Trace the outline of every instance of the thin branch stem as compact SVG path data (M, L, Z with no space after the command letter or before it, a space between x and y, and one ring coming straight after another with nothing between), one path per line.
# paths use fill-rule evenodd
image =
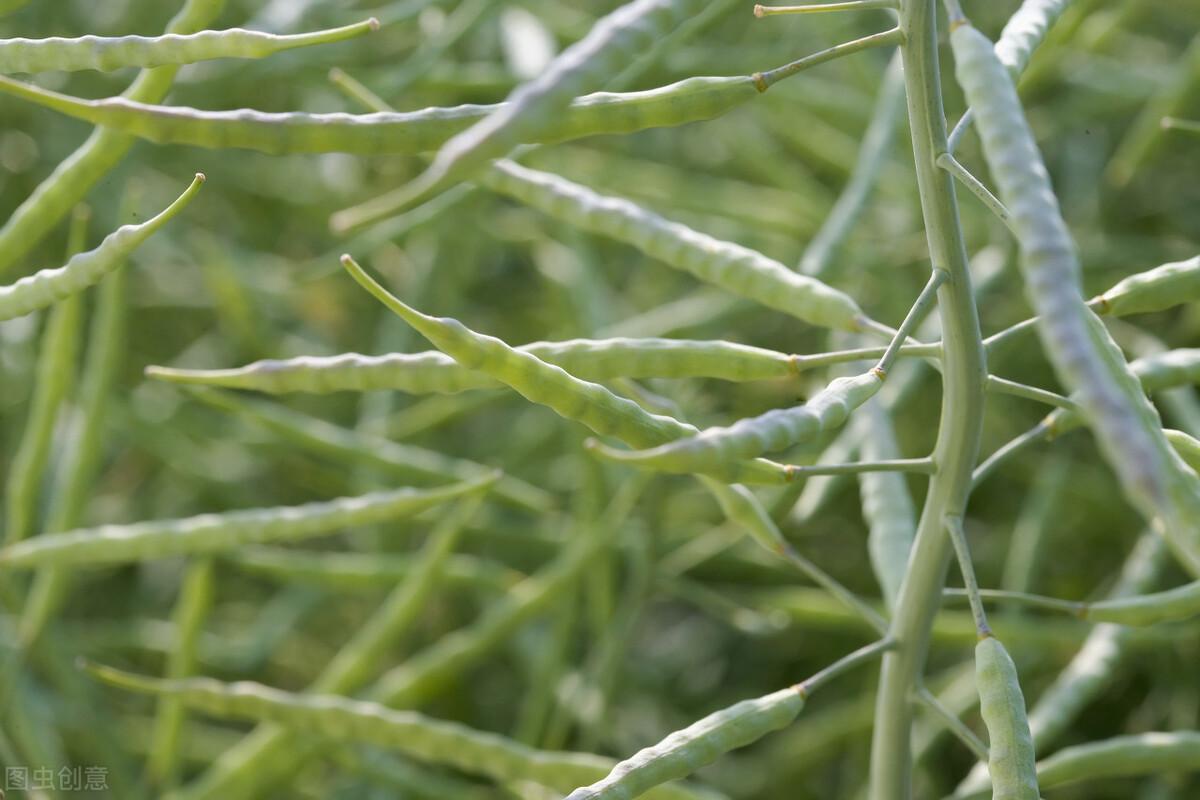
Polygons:
M863 647L845 656L807 679L800 684L801 690L807 695L819 688L826 683L855 667L895 647L896 643L892 637L885 637L879 641Z
M978 595L981 599L1010 602L1025 606L1065 613L1078 617L1083 615L1086 611L1088 604L1028 593L1004 590L978 589ZM966 590L954 588L947 588L944 592L944 597L958 599L968 596Z
M936 160L937 165L948 172L970 191L1012 232L1013 228L1010 212L1004 205L982 182L971 173L950 153L941 153Z
M887 9L894 10L899 8L898 0L847 0L840 2L786 6L771 6L755 5L754 10L754 15L759 18L771 16L877 9Z
M810 355L794 355L790 357L793 368L798 372L815 368L863 360L873 360L881 358L889 349L885 346L855 348ZM941 342L935 343L911 343L902 345L896 355L924 358L941 358Z
M895 334L887 349L875 367L885 377L899 355L901 347L935 304L937 291L941 285L949 279L949 273L945 270L934 267L927 282Z
M932 457L907 459L895 459L837 464L820 464L808 466L787 465L789 480L821 475L842 475L869 472L904 472L926 474L932 474L936 471Z
M813 66L864 50L877 47L901 44L904 38L902 30L899 27L831 47L766 72L754 73L755 86L761 91L765 91L777 82Z
M980 593L960 515L950 514L945 517L945 526L950 538L957 558L979 637L983 639L992 634L988 624Z
M1033 444L1046 438L1050 428L1044 421L1034 427L1011 440L998 449L990 456L975 468L972 475L972 488L976 487L1002 464Z
M986 388L990 392L1009 395L1019 397L1070 411L1077 411L1078 405L1069 398L1051 391L992 375L988 375Z
M916 698L941 721L946 728L952 733L981 761L986 762L989 757L987 745L961 720L942 704L935 695L922 685L916 691Z
M861 617L883 636L887 633L888 623L880 614L846 587L815 564L803 556L789 544L782 551L783 556L800 571Z

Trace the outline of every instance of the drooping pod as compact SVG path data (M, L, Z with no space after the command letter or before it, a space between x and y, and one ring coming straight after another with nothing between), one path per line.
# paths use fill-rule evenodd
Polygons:
M988 766L993 788L993 800L1039 800L1035 752L1026 715L1025 704L1014 663L1004 647L994 636L988 635L981 639L976 646L976 677L980 699L980 711L988 732Z
M496 482L499 472L479 479L426 490L402 489L301 505L207 514L188 518L103 526L30 539L0 550L0 569L23 569L75 565L97 566L158 558L171 555L219 552L246 544L302 539L319 535L342 527L375 523L410 516L454 498L480 491Z
M669 417L648 412L636 403L613 393L603 386L574 377L561 368L543 361L532 354L512 348L499 339L474 332L455 319L433 317L417 311L390 294L347 255L341 262L358 283L437 347L465 367L483 372L504 383L532 402L549 407L561 416L580 422L600 435L613 436L635 446L652 446L695 434L697 428ZM788 480L784 466L761 460L736 462L729 461L714 470L731 482L781 483Z
M208 385L276 393L393 390L416 394L453 393L502 385L485 374L466 369L445 354L436 352L371 356L350 353L327 357L301 357L285 360L263 360L240 368L221 370L190 370L149 367L146 375L176 383ZM585 380L600 381L621 378L714 378L735 381L763 380L788 377L796 373L793 358L774 351L723 341L702 341L653 338L618 338L597 340L579 339L556 342L536 342L516 347Z
M453 138L440 149L430 167L410 184L358 207L337 214L330 222L335 230L343 230L401 212L427 200L483 167L488 161L502 156L519 144L530 140L536 133L554 125L556 117L576 97L596 89L639 54L652 47L660 37L703 10L707 0L631 0L598 21L586 36L559 54L537 77L515 89L501 108Z
M630 451L619 450L599 444L594 445L593 450L609 459L661 471L687 473L710 473L724 469L726 465L773 451L779 451L842 425L853 411L873 396L883 383L883 376L874 369L861 375L836 379L805 403L791 408L772 410L756 417L743 419L727 427L708 428L695 435L649 449Z
M434 107L408 112L382 112L366 114L289 112L271 113L252 110L206 111L187 107L154 105L120 97L89 101L0 77L0 90L75 118L157 143L181 144L215 149L244 148L272 154L344 152L358 154L414 154L435 150L456 134L502 108L504 104ZM716 118L760 94L750 76L691 78L650 90L626 93L599 92L577 98L555 118L553 124L531 135L527 143L552 144L600 134L626 134L650 128L677 126Z
M132 138L111 130L95 130L84 143L58 165L12 213L0 229L0 275L7 273L19 259L35 247L69 210L84 198L93 186L110 172L134 143ZM160 103L169 91L179 67L169 65L141 71L122 96L128 100L146 103ZM225 5L225 0L186 0L165 29L167 33L185 34L199 31L212 24Z
M1147 271L1130 276L1120 281L1090 303L1099 314L1119 317L1134 314L1155 312L1200 300L1200 255L1183 261L1168 263Z
M503 160L481 174L479 180L491 190L503 193L570 225L627 243L668 265L687 272L704 281L816 325L843 330L861 330L866 322L862 310L852 298L816 279L799 274L753 250L715 238L663 218L627 200L605 196L554 175L534 170Z
M33 73L45 71L114 70L129 67L152 67L169 64L178 65L223 58L261 58L290 49L341 41L363 35L380 27L377 19L362 22L331 29L302 34L280 35L242 29L212 30L188 34L166 34L155 37L135 36L113 37L85 36L77 38L54 37L43 39L12 38L0 40L0 73Z
M414 711L396 711L378 703L350 699L332 694L298 694L247 681L226 683L206 678L158 679L101 666L87 667L95 678L124 690L152 694L217 717L279 723L297 731L320 730L324 737L344 742L361 742L383 747L428 763L442 765L502 782L533 781L565 793L583 782L604 777L614 766L613 760L593 754L537 750L498 734L476 730L458 723L440 720ZM699 800L702 796L681 786L661 787L646 796L658 800Z
M1062 217L1043 162L1027 123L1011 79L986 37L961 19L951 34L958 78L974 110L985 154L1006 205L1010 208L1021 251L1028 298L1040 317L1038 325L1051 360L1061 379L1075 393L1089 423L1097 430L1099 444L1130 499L1150 519L1166 511L1179 551L1192 548L1183 542L1179 510L1169 498L1169 451L1159 426L1147 425L1151 408L1134 379L1126 381L1127 369L1119 350L1112 354L1107 330L1093 328L1094 314L1086 307L1079 289L1079 267L1074 245ZM1200 555L1185 558L1200 570Z
M136 248L177 214L189 203L205 180L204 175L198 173L184 193L160 213L143 223L123 226L107 236L96 249L71 257L63 267L43 270L7 286L0 287L0 320L11 319L50 305L98 282L111 271L122 265Z

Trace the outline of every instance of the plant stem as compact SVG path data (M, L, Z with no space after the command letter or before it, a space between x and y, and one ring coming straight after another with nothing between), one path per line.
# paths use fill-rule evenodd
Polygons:
M939 311L944 333L942 410L934 458L939 470L931 479L905 579L897 599L891 630L898 648L884 655L871 756L869 800L908 800L911 796L911 731L913 712L909 699L921 680L933 618L939 605L951 547L943 526L947 514L963 514L970 490L972 468L978 453L984 404L985 358L957 208L952 177L936 165L936 155L948 151L937 54L936 0L904 0L900 25L906 36L902 51L916 172L932 265L947 271L951 279L939 288Z
M928 474L934 474L935 466L931 458L898 458L873 461L865 461L835 464L819 464L808 466L788 466L788 479L800 479L812 476L856 474L866 472L906 472Z

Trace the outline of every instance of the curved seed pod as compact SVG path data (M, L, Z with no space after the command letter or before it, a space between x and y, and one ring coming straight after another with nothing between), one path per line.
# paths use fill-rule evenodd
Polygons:
M83 144L57 166L54 170L11 215L0 229L0 275L4 274L39 242L75 204L81 201L95 184L115 167L134 142L133 138L111 130L95 130ZM150 103L161 102L169 91L178 67L169 65L142 71L122 96L131 101ZM168 24L167 33L187 34L200 30L211 24L223 9L226 0L185 0L184 5Z
M1130 276L1120 281L1090 303L1099 314L1119 317L1133 314L1153 312L1200 300L1200 256L1183 261L1168 263L1147 271Z
M374 590L394 587L413 573L420 563L412 557L347 552L303 551L278 547L256 546L242 548L224 555L223 559L245 572L284 583L299 583L341 590ZM486 560L466 555L451 555L443 566L443 578L451 585L494 592L507 591L521 579L520 573Z
M1187 619L1200 614L1200 580L1170 590L1092 603L1081 606L1080 616L1090 621L1111 623L1133 626L1147 626L1160 623Z
M891 609L896 599L907 568L909 555L916 533L916 515L905 477L899 473L883 471L866 471L858 475L863 514L868 526L868 552L887 607ZM899 458L899 451L890 414L880 403L873 403L863 409L866 429L862 439L861 449L863 460L875 460Z
M106 274L120 266L139 245L171 219L189 203L205 180L204 175L198 173L188 189L168 207L142 224L122 226L105 238L96 249L72 257L64 267L43 270L7 286L0 287L0 321L21 316L65 298L100 281Z
M806 403L789 409L775 409L759 416L740 420L729 427L708 428L695 435L649 449L634 451L623 451L597 444L592 449L607 458L661 471L688 473L710 473L724 469L726 465L769 452L781 450L811 438L821 432L834 429L842 425L853 411L875 394L883 383L881 374L873 370L861 375L836 379Z
M993 788L993 800L1040 800L1035 764L1034 746L1026 717L1025 705L1014 663L1001 643L989 634L976 645L976 675L980 699L980 710L989 734L989 757L988 766Z
M1150 424L1154 412L1109 337L1086 306L1079 291L1079 268L1074 246L1061 215L1043 163L1010 78L985 36L961 21L951 34L959 81L976 112L985 154L1000 189L1001 197L1011 211L1022 254L1021 264L1029 299L1039 316L1039 328L1055 370L1075 393L1089 423L1096 429L1100 446L1131 500L1151 520L1167 507L1167 527L1181 557L1200 572L1200 555L1190 552L1193 546L1185 540L1177 498L1168 503L1170 454L1159 424Z
M860 330L865 321L862 311L851 297L813 278L799 274L753 250L716 239L648 211L627 200L608 197L554 175L529 169L503 160L481 174L480 181L490 189L512 197L570 225L626 242L652 257L703 280L816 325L845 330Z
M564 418L576 420L600 435L612 436L637 446L651 446L696 433L697 428L669 417L650 413L634 402L614 394L602 385L581 380L529 353L512 348L499 339L473 332L457 320L428 316L412 308L390 294L347 255L341 261L358 283L437 347L465 367L483 372L504 383L532 402L549 407ZM784 466L760 461L724 464L721 476L733 482L749 481L775 483L786 481L787 475Z
M1071 0L1026 0L1010 18L1003 29L994 49L997 57L1006 68L1014 82L1025 70L1034 50L1041 44L1050 28L1063 14ZM974 116L973 109L968 108L949 136L948 152L953 152L973 121Z
M558 55L538 77L518 87L500 109L445 143L426 172L408 185L354 209L335 215L332 222L335 229L345 229L414 207L472 174L492 159L504 156L509 150L533 137L537 132L553 126L558 115L576 97L598 87L641 53L652 48L660 37L703 10L708 0L631 0L597 22L586 36Z
M182 144L215 149L242 148L273 154L342 152L360 154L413 154L435 150L457 133L502 108L504 104L437 107L408 112L384 112L367 114L283 112L269 113L245 109L230 111L206 111L185 107L152 105L123 97L89 101L0 77L1 91L117 132L159 143ZM552 144L600 134L625 134L656 127L670 127L716 118L758 95L752 76L691 78L655 89L629 93L594 93L574 100L550 125L529 138L529 143Z
M478 388L493 388L501 384L484 374L466 369L441 352L371 356L350 353L327 357L302 357L285 360L262 360L240 368L220 370L186 370L149 366L146 375L176 383L218 386L274 393L394 390L415 394L436 393L450 394ZM556 342L537 342L516 347L585 380L598 381L620 378L715 378L736 381L750 381L788 377L796 374L793 358L774 351L723 341L701 341L652 338L618 338L597 340L580 339Z
M500 477L498 472L480 479L427 490L403 489L301 505L207 514L194 517L83 529L25 541L0 550L0 568L21 569L48 566L82 565L93 566L151 559L171 555L219 552L246 544L301 539L320 535L344 527L370 524L410 516L454 498L490 487Z
M479 731L460 724L435 719L413 711L395 711L377 703L353 700L330 694L305 695L283 691L248 681L227 683L205 678L162 680L92 664L87 668L95 678L120 689L174 699L190 708L222 718L276 722L299 731L320 731L323 737L335 740L367 743L391 749L411 757L504 782L530 780L566 793L583 781L602 777L615 765L611 759L584 753L540 751L495 733ZM670 787L649 795L664 800L696 800L700 796L686 789Z
M752 743L768 733L785 727L797 717L805 705L806 693L801 684L758 698L742 701L712 714L670 735L657 744L640 751L627 760L621 762L602 780L571 792L565 800L626 800L644 795L654 787L669 781L685 777L702 767L712 763L725 753Z
M219 58L262 58L285 50L346 40L379 29L379 21L373 19L337 28L296 35L279 35L236 28L218 31L205 31L189 34L168 34L157 37L131 36L30 39L18 38L0 40L0 73L32 73L45 71L114 70L129 67L151 67L169 64L178 65Z

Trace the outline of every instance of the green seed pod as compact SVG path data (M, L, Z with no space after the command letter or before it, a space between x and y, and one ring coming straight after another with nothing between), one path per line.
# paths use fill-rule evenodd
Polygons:
M83 529L28 540L0 550L0 568L14 569L74 565L97 566L183 554L212 553L239 547L246 544L301 539L321 535L340 528L376 523L410 516L454 498L489 488L500 477L498 472L483 478L428 490L402 489L303 505L206 514L194 517Z
M980 698L980 710L989 734L989 755L988 766L993 788L993 800L1039 800L1034 748L1026 716L1025 704L1014 663L1001 643L991 635L979 641L976 647L976 676Z
M176 383L218 386L274 393L395 390L415 394L437 393L448 394L503 385L485 374L466 369L441 352L371 356L350 353L327 357L302 357L285 360L263 360L232 370L186 370L157 367L147 368L146 375ZM724 341L699 341L653 338L615 338L598 340L580 339L557 342L534 342L513 349L529 353L584 380L601 381L622 378L714 378L735 381L747 381L785 378L796 374L796 361L786 354Z
M141 224L123 226L105 238L97 248L70 258L65 266L55 269L45 269L7 286L0 287L0 321L24 315L63 299L98 282L111 271L122 265L134 250L189 203L205 180L204 175L198 173L188 189L162 212Z
M490 189L512 197L572 226L620 240L675 268L727 290L816 325L844 330L861 330L866 320L857 303L849 296L813 278L799 274L753 250L716 239L648 211L627 200L604 196L557 176L532 170L510 162L498 162L493 168L481 174L481 182Z
M1169 732L1152 732L1112 738L1065 748L1046 759L1038 765L1039 783L1047 788L1088 780L1190 772L1200 769L1200 733L1193 731L1173 731Z
M238 29L181 34L168 34L158 37L128 36L115 38L91 36L70 39L59 37L36 39L15 38L0 40L0 73L33 73L45 71L114 70L129 67L153 67L163 65L178 65L223 58L262 58L285 50L346 40L379 29L378 20L370 20L337 28L296 35L281 35Z
M1200 300L1200 255L1189 260L1164 264L1156 268L1126 277L1091 302L1098 313L1117 317L1141 313L1149 313Z
M995 56L1007 69L1014 79L1025 70L1034 50L1041 44L1050 28L1069 6L1071 0L1025 0L1005 25L994 47Z
M0 229L0 276L7 272L46 235L73 206L81 201L98 181L107 176L133 144L135 139L115 131L97 130L50 174L9 217ZM170 91L178 66L165 66L142 71L122 96L131 102L160 103ZM167 26L166 33L185 34L200 30L211 24L221 13L226 0L187 0Z
M868 526L868 552L887 607L892 608L896 600L907 569L909 556L916 533L916 515L907 483L902 473L882 471L869 471L858 474L863 516ZM866 429L862 438L861 452L864 460L878 460L899 458L899 451L890 413L877 401L863 408Z
M789 409L776 409L756 417L740 420L729 427L709 428L693 436L653 448L637 451L623 451L596 444L593 449L606 458L662 471L688 473L710 473L766 452L779 451L841 426L853 411L875 394L883 383L882 375L873 370L858 376L836 379L806 403Z
M639 54L653 47L658 39L704 9L707 0L631 0L597 22L586 36L558 55L536 78L518 87L500 109L445 143L426 172L408 185L354 209L335 215L332 221L335 230L342 230L405 211L427 200L473 174L491 160L505 155L516 146L531 139L540 131L554 126L558 116L576 97L597 88Z
M341 261L357 282L437 347L465 367L485 373L507 385L532 402L549 407L562 417L580 422L600 435L613 436L635 446L652 446L694 434L698 429L670 417L649 413L636 403L613 393L602 385L581 380L527 352L512 348L499 339L474 332L455 319L431 317L412 308L390 294L347 255ZM711 468L730 482L780 483L788 480L784 466L761 460L737 462L732 459Z
M323 738L346 742L360 742L384 747L431 764L442 765L501 782L533 781L565 793L585 781L601 778L614 768L613 760L590 754L536 750L497 734L479 731L457 723L438 720L413 711L395 711L377 703L354 700L328 694L294 694L247 681L229 683L203 678L168 680L157 679L100 666L89 666L89 671L102 681L122 689L174 699L188 707L218 717L279 723L298 731L320 731ZM663 787L646 795L657 800L699 800L700 795L681 787Z
M1064 222L1043 164L1010 77L985 37L968 24L960 24L950 33L959 81L975 111L985 153L1000 190L1001 198L1011 211L1022 254L1021 264L1029 299L1039 316L1038 325L1051 360L1064 383L1074 391L1088 421L1096 430L1101 448L1129 497L1147 518L1155 518L1167 505L1168 527L1181 555L1194 546L1185 541L1177 500L1171 501L1169 452L1152 408L1128 371L1121 353L1087 307L1079 292L1079 267L1074 245ZM1184 558L1200 571L1200 554L1191 553Z
M1161 623L1188 619L1200 613L1200 580L1170 590L1085 604L1080 613L1083 618L1095 622L1103 622L1134 626L1147 626Z
M709 715L687 727L671 734L659 743L644 749L619 764L602 780L571 792L565 800L627 800L644 795L654 787L671 780L682 778L715 761L725 753L752 743L768 733L783 728L792 722L804 707L806 694L801 684L759 698L743 701Z
M1174 450L1193 471L1200 473L1200 441L1185 432L1173 429L1165 429L1164 434Z
M89 101L0 77L1 91L117 132L159 143L182 144L215 149L242 148L273 154L344 152L367 155L384 154L413 154L435 150L457 133L503 108L503 104L428 108L417 111L362 114L285 112L269 113L245 109L230 111L204 111L188 107L155 105L124 98ZM529 143L552 144L600 134L624 134L652 128L676 126L716 118L760 94L750 76L692 78L655 89L629 93L594 93L577 99L555 118L555 123L530 136Z

